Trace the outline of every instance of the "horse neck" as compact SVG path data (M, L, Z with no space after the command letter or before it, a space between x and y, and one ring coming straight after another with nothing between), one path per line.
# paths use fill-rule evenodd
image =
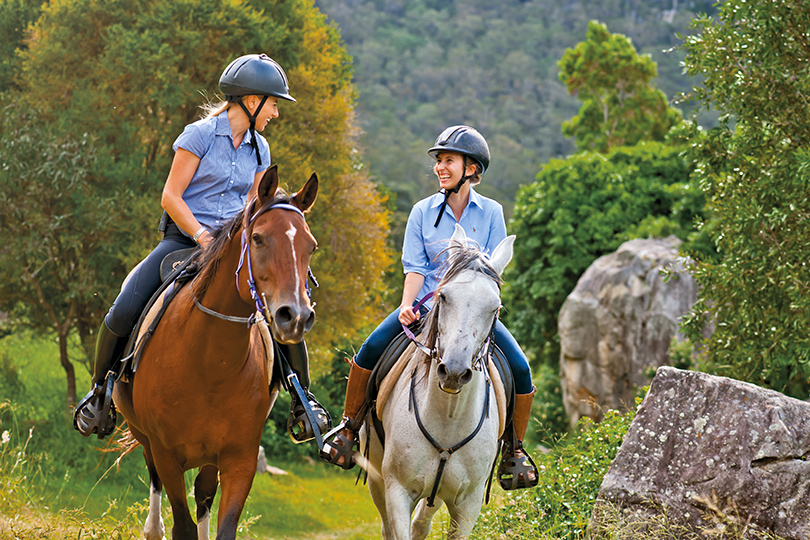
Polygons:
M234 236L223 249L218 265L202 298L197 299L207 308L225 315L237 317L250 317L256 309L254 304L246 300L245 294L248 286L244 273L240 271L239 284L241 291L237 289L235 274L238 268L241 251L241 245L238 234ZM244 324L238 324L209 316L211 324L218 324L225 332L249 335L248 325Z

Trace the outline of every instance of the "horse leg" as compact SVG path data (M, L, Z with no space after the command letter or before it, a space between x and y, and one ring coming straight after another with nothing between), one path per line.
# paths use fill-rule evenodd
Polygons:
M424 540L429 534L431 529L433 516L441 507L443 502L440 498L435 502L433 507L427 506L427 499L421 499L417 505L411 527L411 536L413 540Z
M172 528L172 540L197 540L197 529L191 517L186 497L186 485L184 475L184 471L178 462L167 452L157 452L153 447L153 457L156 469L163 484L170 503L174 522Z
M406 488L395 482L388 482L385 494L387 521L388 537L394 540L410 540L411 515L414 507L414 502Z
M385 490L384 482L377 472L373 470L368 470L368 480L369 492L373 502L376 507L381 518L382 525L381 532L381 537L387 540L390 536L386 509Z
M461 540L465 539L470 535L480 513L483 501L485 487L483 485L472 493L467 494L463 499L452 504L448 503L448 510L451 520L448 535L448 540Z
M239 459L234 459L220 465L221 498L219 503L217 540L235 540L238 522L251 487L256 472L257 454L254 450ZM251 446L252 449L258 448L258 442L255 446Z
M218 468L212 465L207 465L200 468L195 481L195 493L198 540L209 540L209 531L210 513L218 485Z
M143 447L144 457L150 480L150 487L149 510L147 517L144 524L143 532L145 540L163 540L165 533L165 529L161 514L162 483L155 466L151 451L151 447L147 438L130 427L130 430L135 438L140 441Z

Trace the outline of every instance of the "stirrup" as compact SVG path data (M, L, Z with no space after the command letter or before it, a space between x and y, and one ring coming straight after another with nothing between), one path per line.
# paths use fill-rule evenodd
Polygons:
M317 427L319 433L325 433L331 429L331 417L328 412L315 398L311 393L306 392L306 397L310 408L315 417L317 426L313 426L308 416L304 406L300 401L296 394L292 392L292 400L290 413L288 418L287 427L288 433L294 443L299 444L311 440L315 438L315 427Z
M340 467L345 470L351 470L355 465L353 457L355 444L359 444L357 440L357 433L351 426L350 422L344 421L331 432L326 435L324 439L324 448L320 450L319 456L327 463ZM353 435L350 440L343 431L348 429ZM343 463L339 462L343 457Z
M81 435L88 437L95 432L100 440L115 431L117 416L115 406L112 400L112 392L115 380L114 375L109 375L103 383L94 387L77 405L74 412L74 428L79 431Z
M504 446L503 456L498 468L497 474L498 482L504 490L512 490L529 488L534 487L538 484L539 478L539 472L533 460L524 450L520 441L513 447L508 443Z

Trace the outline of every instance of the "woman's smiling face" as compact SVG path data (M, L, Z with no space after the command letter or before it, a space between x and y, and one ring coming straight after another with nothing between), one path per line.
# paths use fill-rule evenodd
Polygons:
M453 189L458 183L462 177L464 162L463 156L459 153L455 152L439 152L436 156L436 161L433 170L439 180L441 188L448 189ZM475 165L472 160L468 160L466 175L472 175L475 171Z

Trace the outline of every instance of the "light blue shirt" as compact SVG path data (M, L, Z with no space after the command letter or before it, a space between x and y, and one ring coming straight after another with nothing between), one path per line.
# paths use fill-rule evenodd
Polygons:
M251 132L247 131L239 147L235 149L226 111L217 116L199 120L187 126L173 144L173 149L183 148L200 158L200 163L183 195L183 199L199 223L210 230L217 229L234 216L244 207L255 179L255 175L267 169L270 164L270 155L269 146L265 138L257 133L257 141L263 165L259 166L251 144Z
M476 242L481 250L490 256L498 245L506 236L506 229L502 206L498 202L478 194L471 188L468 204L464 209L460 220L457 221L452 210L447 206L438 227L433 227L445 197L440 192L416 203L412 209L408 219L403 245L402 258L404 273L417 272L425 277L425 281L417 297L417 301L430 292L435 291L441 278L440 268L447 256L441 252L447 248L457 222L462 226L468 239Z

